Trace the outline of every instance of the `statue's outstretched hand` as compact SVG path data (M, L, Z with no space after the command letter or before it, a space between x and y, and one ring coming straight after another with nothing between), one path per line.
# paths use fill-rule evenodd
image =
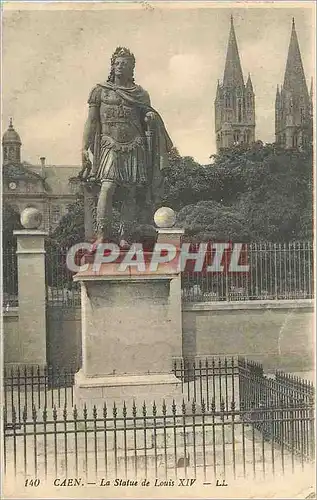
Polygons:
M82 152L82 163L84 164L88 162L90 162L89 151L88 149L83 149Z

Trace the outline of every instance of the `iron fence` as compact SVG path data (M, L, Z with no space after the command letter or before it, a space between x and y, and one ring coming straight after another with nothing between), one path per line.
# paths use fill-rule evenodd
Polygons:
M62 370L51 367L29 366L20 367L8 366L4 368L4 402L8 418L15 407L17 421L21 422L23 410L30 416L33 408L40 409L45 407L52 409L54 406L59 409L64 407L64 405L72 407L74 402L74 393L73 389L75 370L71 369ZM211 405L211 400L215 400L216 408L220 409L220 403L224 402L226 411L230 411L230 402L239 397L239 366L235 358L222 358L208 357L204 359L198 359L191 361L181 359L174 359L172 365L172 371L181 382L182 392L186 401L194 401L200 404L204 401L207 411Z
M246 253L250 269L248 273L238 274L218 273L184 272L182 276L182 293L184 301L193 302L252 300L267 300L312 299L314 294L313 271L313 245L309 240L289 243L271 243L267 242L247 244L247 249Z
M80 306L81 302L80 293L80 285L72 280L73 274L67 268L66 261L67 251L63 249L46 249L46 250L45 258L46 280L46 300L49 305L65 307L75 307ZM18 267L16 250L13 246L3 251L3 307L5 311L12 307L18 307Z
M250 409L263 407L268 408L280 405L285 406L290 406L297 404L309 405L314 400L315 394L315 389L313 383L303 379L280 371L276 371L274 377L269 377L265 375L261 364L242 358L238 358L239 388L240 402L242 402L245 409Z
M217 477L229 478L256 477L284 473L286 469L294 471L295 467L304 467L314 456L313 439L314 417L311 408L301 407L288 409L280 408L260 411L257 419L248 421L244 410L236 410L233 400L229 412L222 405L218 412L213 401L208 413L204 404L198 407L194 401L188 408L184 402L178 406L174 401L171 406L154 404L137 408L134 403L129 409L125 404L120 408L115 405L109 409L105 404L102 409L94 406L90 412L86 407L79 409L75 407L70 410L65 407L60 414L54 407L52 416L48 416L46 407L42 412L33 408L31 421L27 420L25 411L20 425L15 425L15 412L12 413L12 427L5 427L4 465L6 474L47 478L49 473L56 477L84 477L87 482L95 483L115 478L154 479L202 478L204 482L215 481ZM258 431L258 426L263 423L270 431L270 440L265 433ZM291 446L286 446L285 436L290 436ZM6 414L3 421L6 425Z
M120 408L115 405L89 408L75 406L73 393L74 373L70 371L61 372L38 367L6 368L4 375L4 395L5 463L7 474L46 476L50 470L57 474L83 474L87 480L98 481L98 477L127 477L132 473L137 477L173 478L184 477L202 477L204 481L213 481L219 475L241 477L283 473L287 468L303 467L314 458L314 386L309 382L278 371L273 378L266 376L261 365L242 358L212 358L190 362L182 359L174 359L173 372L181 382L183 400L169 405L159 402L137 408L135 404L128 407L124 403Z
M177 378L181 380L182 392L186 401L194 401L200 404L204 403L208 412L211 406L211 402L214 401L218 410L223 402L226 411L230 411L230 402L235 401L239 396L239 366L236 358L219 357L219 358L210 356L203 359L186 360L182 359L175 359L173 363L173 372Z
M299 404L309 405L314 398L315 390L311 382L277 371L271 376L266 376L262 365L243 358L229 357L215 357L211 356L203 359L185 360L181 358L174 359L172 365L172 371L180 381L183 396L185 401L205 405L208 412L213 401L218 411L224 404L224 410L228 412L232 401L237 402L236 410L240 408L240 403L245 411L250 412L263 407L268 408L284 405ZM21 422L23 410L30 416L32 409L73 407L74 401L74 377L76 370L72 369L59 370L52 367L28 366L21 367L7 366L4 370L4 404L9 419L14 407L17 421Z
M203 273L183 271L182 276L182 297L184 302L253 300L312 299L314 294L313 271L313 243L304 241L285 244L269 243L252 243L247 245L247 253L250 270L248 274ZM73 282L73 273L68 270L66 263L67 249L48 247L46 251L46 290L47 300L50 305L65 307L73 307L80 306L80 289L79 284ZM4 307L18 306L18 278L16 253L14 248L10 248L3 252L4 300Z
M239 395L240 409L245 411L245 419L254 422L255 427L268 439L273 439L283 447L293 449L297 453L301 453L302 446L308 452L313 454L315 439L313 426L309 432L309 440L306 439L306 422L304 416L306 410L313 419L315 395L315 390L313 383L280 371L276 371L274 378L265 376L262 365L242 358L238 358L239 372ZM280 424L279 417L281 411L287 421ZM272 430L272 418L275 422ZM269 414L270 410L272 414L270 418Z
M18 276L17 259L16 250L14 247L10 247L3 250L2 255L2 264L3 288L3 307L6 311L11 307L18 307Z
M22 423L22 414L26 412L27 418L31 418L33 409L72 407L74 403L74 396L73 389L75 370L57 370L51 367L30 366L18 367L4 367L4 407L6 411L8 426L14 412L16 423Z
M50 306L71 307L75 307L80 306L81 302L80 289L80 284L73 281L73 277L74 273L69 270L67 266L67 249L59 248L55 248L47 247L45 256L46 282L46 296L47 302Z

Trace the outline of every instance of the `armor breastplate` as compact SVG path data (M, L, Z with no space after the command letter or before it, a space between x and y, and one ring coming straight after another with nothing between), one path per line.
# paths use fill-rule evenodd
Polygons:
M143 136L140 115L138 108L129 104L118 96L113 90L103 89L101 95L100 116L102 135L108 136L116 142L125 144L134 142Z

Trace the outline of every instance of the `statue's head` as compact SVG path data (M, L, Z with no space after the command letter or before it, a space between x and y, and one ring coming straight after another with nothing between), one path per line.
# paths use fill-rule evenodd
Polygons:
M135 57L127 48L123 47L117 47L111 58L111 70L108 79L109 82L114 82L115 76L124 77L129 83L134 83L134 77Z

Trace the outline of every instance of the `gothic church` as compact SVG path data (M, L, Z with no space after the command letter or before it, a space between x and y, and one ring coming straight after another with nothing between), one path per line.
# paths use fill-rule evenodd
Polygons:
M313 127L312 114L313 110L312 95L312 83L309 95L296 32L294 19L293 17L291 36L284 78L284 82L280 89L277 87L275 106L275 142L286 148L294 148L306 145L312 143L313 135Z
M218 82L215 101L215 127L217 151L239 144L251 145L255 141L255 96L250 74L245 85L232 16L224 73L222 85ZM283 85L277 88L275 107L275 142L286 148L295 148L304 146L312 142L313 138L312 104L312 87L309 95L303 67L295 25L293 18L291 35Z
M255 142L255 97L250 74L245 85L244 81L232 16L224 73L223 84L218 83L215 101L215 126L217 150L228 148L241 143L250 144Z

